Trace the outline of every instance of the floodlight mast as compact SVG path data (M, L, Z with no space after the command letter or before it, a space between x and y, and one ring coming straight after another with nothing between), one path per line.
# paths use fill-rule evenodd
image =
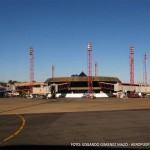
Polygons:
M129 58L130 64L130 84L134 84L134 47L130 47L130 60Z
M30 84L30 88L32 94L33 83L34 81L34 50L31 46L31 48L29 48L29 74Z
M93 92L92 76L92 51L93 45L92 47L92 42L88 42L87 52L88 58L88 96L91 96Z

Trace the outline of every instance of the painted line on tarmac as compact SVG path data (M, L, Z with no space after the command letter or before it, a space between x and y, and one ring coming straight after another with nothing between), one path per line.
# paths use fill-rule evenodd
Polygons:
M18 115L16 114L21 120L21 126L13 133L7 137L3 139L0 143L1 144L3 144L14 138L16 136L21 132L25 125L25 119L22 115Z

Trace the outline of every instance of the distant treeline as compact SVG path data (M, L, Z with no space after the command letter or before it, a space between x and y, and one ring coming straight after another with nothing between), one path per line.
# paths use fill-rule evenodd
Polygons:
M0 80L0 85L3 86L7 86L7 84L12 84L20 82L18 81L13 80L15 81L11 80L7 81L9 82L1 82Z

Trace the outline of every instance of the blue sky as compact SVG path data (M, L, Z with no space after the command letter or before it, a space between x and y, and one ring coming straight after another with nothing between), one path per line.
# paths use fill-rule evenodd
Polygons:
M49 77L51 77L51 65L55 64L55 76L69 76L73 74L78 74L82 71L87 72L87 45L88 41L92 41L93 45L93 67L95 62L98 62L99 76L116 76L125 82L129 82L129 46L135 46L135 78L136 82L141 82L143 78L142 75L142 60L145 52L149 53L150 43L150 0L0 0L0 55L1 53L0 62L0 81L16 80L25 81L29 81L29 71L28 48L33 47L35 51L35 80L40 81L44 81Z

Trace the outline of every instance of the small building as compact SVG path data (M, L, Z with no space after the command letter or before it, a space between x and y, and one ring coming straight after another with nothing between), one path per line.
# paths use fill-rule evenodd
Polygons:
M39 92L41 93L44 92L40 90L42 89L43 91L43 87L47 86L47 83L41 82L31 82L33 83L27 82L19 82L21 83L17 83L13 84L15 85L15 91L20 93L21 94L26 94L32 92L30 91L34 92L33 91L37 94Z
M150 86L148 85L136 84L122 83L116 83L114 86L114 91L118 92L122 92L126 93L129 92L144 93L145 94L150 93Z

